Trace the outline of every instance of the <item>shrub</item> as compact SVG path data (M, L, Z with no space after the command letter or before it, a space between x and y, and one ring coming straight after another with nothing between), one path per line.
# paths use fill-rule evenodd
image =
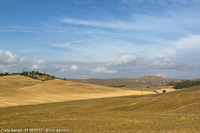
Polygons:
M166 93L166 90L161 91L164 93Z
M37 76L34 76L31 78L36 79L37 79Z
M55 76L51 76L51 79L55 79Z

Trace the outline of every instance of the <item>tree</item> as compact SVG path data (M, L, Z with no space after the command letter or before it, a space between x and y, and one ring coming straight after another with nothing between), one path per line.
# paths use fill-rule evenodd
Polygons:
M164 93L166 93L166 90L161 91Z

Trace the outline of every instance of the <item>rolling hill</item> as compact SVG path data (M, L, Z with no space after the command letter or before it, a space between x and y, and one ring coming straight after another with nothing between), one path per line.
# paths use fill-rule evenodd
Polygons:
M138 90L125 90L120 88L110 87L109 87L98 85L82 83L66 80L57 79L44 81L23 76L17 75L14 75L10 76L1 76L0 79L0 107L18 106L23 105L37 104L46 103L77 100L90 99L121 96L134 95L141 95L140 89ZM143 90L142 94L154 94L156 93L151 90Z
M164 86L168 85L173 82L174 83L180 82L183 80L179 79L170 79L161 77L151 76L143 76L145 77L137 78L125 78L109 79L71 79L71 81L75 81L85 83L100 85L106 86L119 87L126 87L130 88L133 87L150 86L154 86L152 87L159 86Z

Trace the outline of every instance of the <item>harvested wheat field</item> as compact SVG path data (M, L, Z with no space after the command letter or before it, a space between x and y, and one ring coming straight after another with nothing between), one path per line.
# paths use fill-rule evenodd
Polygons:
M189 133L196 133L200 132L200 87L198 86L179 91L165 94L152 95L140 96L131 96L110 98L74 101L68 101L59 103L45 104L40 105L5 108L0 109L0 120L1 118L0 127L2 129L43 129L46 133L46 129L50 129L54 130L59 129L66 129L73 133L88 133L103 132L107 133L112 132L122 133L145 132L152 132ZM50 81L53 84L58 82L54 81L54 83ZM60 85L63 84L59 82Z
M87 99L103 98L108 97L124 96L133 95L141 95L141 94L140 90L125 90L118 88L108 87L97 85L81 83L76 82L57 79L53 80L46 81L42 81L22 76L16 75L14 76L6 76L0 77L0 107L18 106L25 105L35 104L48 103L66 101L80 100ZM142 93L143 95L150 94L155 94L155 92L151 91L143 91Z

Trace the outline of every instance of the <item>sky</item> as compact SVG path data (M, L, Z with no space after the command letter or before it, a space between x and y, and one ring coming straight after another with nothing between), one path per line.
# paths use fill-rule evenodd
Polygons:
M4 0L0 0L0 72L10 72L37 71L49 73L58 77L73 78L135 78L149 75L160 76L168 78L177 78L181 79L200 78L200 0L83 0Z

